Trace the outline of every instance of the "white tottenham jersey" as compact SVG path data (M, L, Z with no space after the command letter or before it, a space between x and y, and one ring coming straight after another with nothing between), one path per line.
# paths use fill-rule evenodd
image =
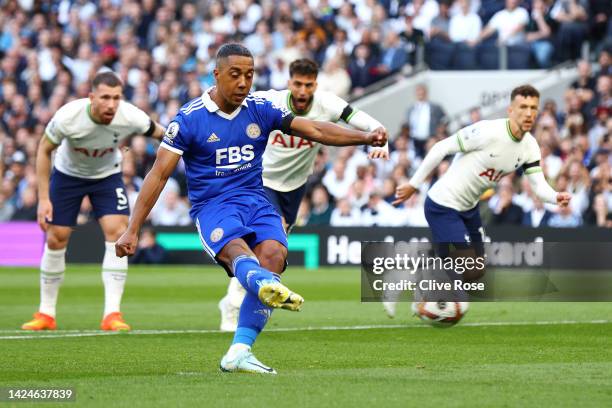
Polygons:
M295 136L284 134L278 130L270 132L268 143L263 158L263 185L277 191L285 192L294 190L306 183L308 177L312 172L317 153L321 144ZM302 116L311 120L331 122L337 122L348 103L332 93L323 91L315 91L313 100L310 110ZM256 91L254 95L268 100L279 107L285 108L293 112L290 102L290 90L280 90Z
M488 189L495 186L502 176L512 173L526 164L534 163L541 159L541 154L537 141L530 133L526 133L519 142L512 134L507 119L481 121L462 129L455 134L460 152L456 154L450 166L444 175L432 186L428 193L429 197L438 204L460 211L468 211L477 205L482 194Z
M122 155L118 147L122 140L134 134L144 134L151 127L151 120L147 114L135 106L122 100L111 123L107 125L99 124L93 121L90 112L90 102L89 98L82 98L68 103L60 108L55 114L45 129L46 136L53 144L60 145L55 156L54 165L57 170L71 176L89 179L100 179L121 172Z

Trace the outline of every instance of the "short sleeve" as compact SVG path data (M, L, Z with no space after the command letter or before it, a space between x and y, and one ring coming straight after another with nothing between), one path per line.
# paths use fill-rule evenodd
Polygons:
M135 133L140 134L144 134L148 132L151 126L151 120L148 114L139 108L127 102L124 102L125 115L129 122L133 127Z
M273 130L279 130L286 134L290 134L290 126L295 116L287 109L276 105L269 101L267 101L263 104L264 116L266 120L266 124L269 126L268 133Z
M490 20L487 25L493 28L498 29L500 28L500 24L501 16L500 12L496 12Z
M187 119L182 112L179 112L166 129L165 133L160 146L177 154L181 155L188 150L191 143L192 135L188 127L188 123Z
M457 141L459 145L460 151L464 153L469 151L480 150L486 145L487 137L480 124L476 123L459 130L456 134Z
M520 13L519 15L520 19L519 23L522 25L524 25L528 24L529 20L529 15L526 9L519 7Z
M48 140L55 145L59 145L66 136L62 129L61 120L57 113L56 113L47 125L45 129L45 134Z
M322 102L325 112L331 116L331 120L335 122L339 121L344 111L349 105L346 101L334 94L330 92L322 92L321 94ZM353 109L351 113L347 114L345 120L347 124L350 119L350 115L354 114L357 111Z
M526 174L529 174L537 172L542 171L540 164L541 156L541 151L537 142L534 137L530 137L527 141L529 144L527 150L527 156L523 168Z

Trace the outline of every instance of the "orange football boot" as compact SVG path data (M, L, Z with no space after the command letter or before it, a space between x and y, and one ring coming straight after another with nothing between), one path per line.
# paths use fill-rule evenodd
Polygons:
M128 331L132 329L123 319L121 312L114 312L109 314L105 317L101 323L101 329L109 331Z
M34 331L47 330L56 330L56 322L55 318L44 313L36 312L34 315L34 319L22 325L22 330L30 330Z

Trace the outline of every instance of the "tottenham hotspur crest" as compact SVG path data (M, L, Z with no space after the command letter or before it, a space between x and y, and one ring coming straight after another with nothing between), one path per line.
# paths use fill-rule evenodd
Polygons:
M252 123L247 126L246 131L247 136L251 138L252 139L257 139L261 134L261 130L259 126L255 123Z

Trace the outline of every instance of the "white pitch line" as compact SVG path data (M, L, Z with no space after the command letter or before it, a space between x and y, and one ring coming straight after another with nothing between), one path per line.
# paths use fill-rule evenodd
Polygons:
M126 333L117 333L98 330L86 330L82 331L74 330L70 330L47 332L43 332L46 334L30 334L7 336L0 336L0 340L16 340L50 338L91 337L100 336L112 336L116 335L123 336L146 335L183 334L213 334L224 333L219 330L210 329L208 330L136 330ZM266 330L266 332L288 332L311 331L330 331L353 330L390 329L415 328L431 328L431 326L424 324L398 324L396 325L365 325L343 326L313 326L289 328L271 328ZM510 322L476 322L459 324L459 327L490 327L544 325L565 325L588 324L611 324L612 320L591 320L587 321L565 320L559 321L534 321L530 322L526 321ZM23 333L23 331L0 331L0 333Z

